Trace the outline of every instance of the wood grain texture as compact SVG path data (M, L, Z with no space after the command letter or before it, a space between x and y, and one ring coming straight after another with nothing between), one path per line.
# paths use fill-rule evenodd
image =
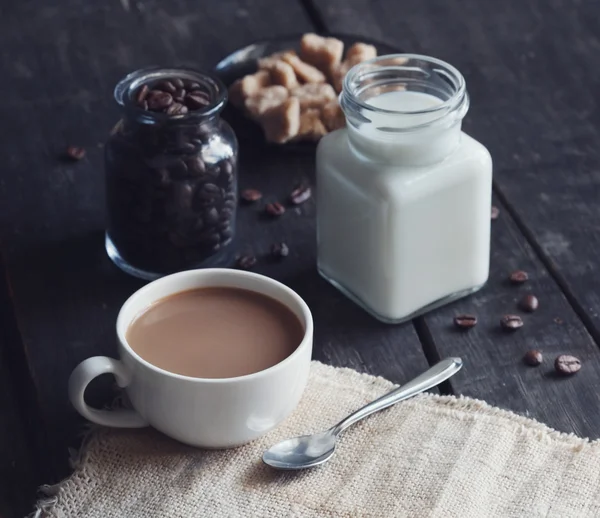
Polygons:
M79 0L64 0L57 6L47 6L40 0L9 6L0 39L11 46L1 57L6 76L0 88L7 101L0 109L6 163L0 183L0 230L20 336L18 344L26 354L31 380L48 437L45 462L55 470L45 481L50 483L67 474L67 446L76 445L81 421L67 401L67 379L72 369L87 356L115 354L114 322L121 303L143 283L124 275L111 264L103 249L103 143L119 115L111 96L112 86L128 71L151 64L183 64L206 69L234 49L258 39L312 29L299 3L243 0L201 4L187 0L169 2L124 0L96 6ZM312 200L297 209L290 209L280 221L263 221L256 207L243 207L238 224L239 250L262 256L256 271L273 276L297 290L312 307L316 323L315 358L381 375L402 382L428 366L412 326L388 327L375 322L317 276L315 267L314 208ZM241 187L260 187L268 199L285 198L297 182L313 182L313 155L268 154L241 143ZM112 378L99 378L88 391L90 404L102 405L115 395ZM273 242L283 240L291 247L291 256L281 263L271 263L263 257ZM70 143L87 148L86 158L78 163L61 162L58 157Z
M37 487L51 476L52 471L44 460L46 448L46 435L37 402L37 395L33 387L29 382L30 378L29 368L16 325L11 297L11 289L4 275L0 280L0 482L0 514L5 518L19 518L29 513L36 494ZM0 272L5 272L5 263L0 255Z
M597 95L600 78L597 56L600 45L600 3L576 0L482 2L478 0L464 0L458 8L453 2L408 0L399 3L383 0L328 0L314 3L330 30L351 30L401 46L407 51L435 55L456 65L466 77L472 103L471 114L466 118L464 128L483 142L491 151L495 165L495 183L499 194L511 209L521 228L544 257L544 263L561 283L591 333L600 342L600 279L598 261L600 226L600 209L597 201L600 194L600 153L598 149L600 118Z
M287 210L282 218L274 220L265 219L262 211L265 203L276 201L286 203L293 188L298 185L314 185L314 153L297 153L252 151L248 149L242 154L240 188L259 188L265 195L259 204L241 206L239 215L240 253L251 252L261 258L255 270L280 280L294 289L305 299L312 311L315 323L315 359L334 365L347 367L385 377L398 383L406 381L428 367L415 330L410 324L402 326L389 326L376 321L320 277L316 270L315 209L314 198L296 208L287 203ZM271 243L284 241L290 248L290 256L279 263L268 259Z
M314 3L326 27L331 31L354 32L390 43L411 52L433 55L456 65L465 75L472 100L471 114L466 117L464 129L487 146L495 160L496 189L511 211L502 206L503 216L493 226L492 272L489 283L479 294L420 319L417 326L432 356L463 355L467 367L450 381L454 390L535 417L561 430L594 437L600 436L600 418L595 410L598 405L600 354L585 326L587 315L597 323L599 305L596 269L598 212L597 197L600 178L595 172L597 112L593 90L597 84L598 68L594 66L599 4L573 1L493 2L465 1L458 8L452 2L407 0L403 2L328 0ZM527 290L533 290L542 302L539 311L526 317L526 326L512 335L501 332L498 324L502 314L514 312L517 299ZM581 356L588 371L566 381L552 376L551 361L562 351ZM585 312L582 322L519 229L525 230L535 247L547 254L543 262L561 275L576 307ZM463 311L477 314L482 322L470 333L457 333L452 326L452 317ZM526 368L520 361L525 350L538 347L546 352L546 363L539 369ZM529 269L533 280L521 289L507 286L504 279L515 268ZM518 229L510 215L517 217Z
M33 472L21 415L21 410L18 405L18 395L10 371L10 367L2 348L0 348L0 480L2 484L0 491L0 517L16 517L20 510L20 517L29 511L29 505L35 494L35 486L32 482Z
M32 437L31 432L38 423L36 417L31 414L33 410L28 404L28 394L21 393L27 388L20 378L25 373L21 370L22 358L14 358L14 351L10 351L6 339L8 335L7 321L4 317L4 311L7 307L1 293L0 299L0 359L0 516L7 518L24 516L30 511L37 487L44 479L37 462L39 449L35 447L36 439Z
M449 381L457 393L485 400L492 404L518 412L541 421L559 430L593 438L600 437L600 413L590 410L597 408L600 389L600 351L554 281L524 238L503 206L496 201L502 213L492 226L492 252L490 278L487 284L479 293L426 315L424 319L439 356L461 355L465 360L465 368ZM560 354L571 354L580 358L585 365L577 376L562 379L554 373L553 361ZM467 313L476 315L480 321L475 328L465 332L454 328L453 316ZM502 330L499 319L506 314L518 314L524 319L524 327L514 332ZM544 363L539 367L534 368L524 365L523 356L530 348L543 351ZM540 300L539 309L533 313L523 312L518 305L522 297L530 292ZM528 272L531 278L525 284L517 286L508 282L509 273L518 269Z
M206 8L191 1L151 2L127 1L93 5L83 1L64 1L52 7L39 0L7 6L1 32L5 50L1 56L6 82L0 88L7 101L0 109L6 164L0 183L0 229L17 321L39 405L49 439L46 463L56 469L51 481L67 473L67 446L77 438L76 417L67 400L67 377L75 365L90 355L115 353L113 324L120 304L142 283L121 274L107 259L103 246L104 193L102 144L119 116L111 89L121 77L135 68L155 64L185 64L208 69L224 54L269 34L281 34L309 26L301 8L292 3L282 8L276 1L226 1ZM77 163L60 161L61 152L71 143L87 148L87 158ZM95 393L106 395L92 400L99 403L108 399L111 379L98 381ZM256 9L264 13L259 17L249 15Z

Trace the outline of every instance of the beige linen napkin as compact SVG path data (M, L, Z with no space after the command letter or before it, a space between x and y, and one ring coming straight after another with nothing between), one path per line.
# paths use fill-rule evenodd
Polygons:
M91 434L79 457L74 474L61 484L45 489L52 496L41 503L36 516L61 518L298 517L391 517L488 518L533 517L580 518L600 516L600 444L560 433L534 421L471 399L428 395L412 399L373 416L346 431L333 459L322 467L302 472L277 472L261 464L262 450L283 438L325 429L353 410L393 388L391 382L345 369L334 368L313 362L308 388L298 409L279 428L249 445L227 451L205 451L184 446L151 430L100 430Z

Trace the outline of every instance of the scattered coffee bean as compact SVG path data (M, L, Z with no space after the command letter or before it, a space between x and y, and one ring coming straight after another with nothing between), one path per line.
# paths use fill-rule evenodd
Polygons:
M248 203L252 203L261 199L263 194L259 191L255 189L246 189L242 191L240 196L242 200Z
M563 324L564 320L559 317L556 317L552 320L557 324Z
M463 314L465 315L459 315L454 318L454 322L455 326L461 329L470 329L474 327L477 323L477 317L473 315Z
M84 158L86 154L86 150L84 148L76 146L69 146L66 151L66 156L72 160L78 161Z
M177 102L174 102L167 108L166 113L169 115L182 115L188 113L188 108L184 105L181 104ZM191 151L193 152L196 148L192 145L194 144L189 143L191 146Z
M527 312L533 312L537 310L539 306L538 298L531 294L529 294L522 298L520 305L521 309Z
M290 200L294 205L298 205L303 203L308 200L311 196L312 192L310 187L306 186L301 186L292 191L290 196Z
M251 255L243 255L237 260L237 264L238 268L246 270L248 270L255 266L255 265L257 261L255 256Z
M147 96L149 92L149 88L148 85L144 84L143 86L138 89L136 96L136 101L138 104L142 104L146 99Z
M574 356L568 355L561 355L556 358L554 365L555 369L557 373L565 376L572 375L576 373L580 370L582 365L580 360Z
M152 90L148 95L147 100L148 108L153 111L161 111L169 107L173 103L173 99L170 93L158 90Z
M275 203L270 203L266 205L265 210L268 215L272 217L278 217L282 216L285 212L285 208L282 204L278 202L273 202Z
M529 278L527 272L520 270L516 270L510 274L509 278L512 284L522 284L526 282Z
M543 356L540 350L530 350L525 354L523 359L526 364L533 367L538 366L543 362Z
M289 248L286 244L282 242L283 243L276 243L272 245L271 250L271 254L274 258L279 259L281 259L288 256L289 254Z
M491 218L492 220L496 220L499 216L500 212L499 208L495 206L492 206L491 209Z
M189 109L194 110L201 109L209 105L210 101L208 95L203 92L199 91L193 91L193 92L186 94L184 101Z
M520 316L516 315L510 315L510 314L502 317L501 321L501 325L504 329L512 331L519 329L523 326L523 321Z

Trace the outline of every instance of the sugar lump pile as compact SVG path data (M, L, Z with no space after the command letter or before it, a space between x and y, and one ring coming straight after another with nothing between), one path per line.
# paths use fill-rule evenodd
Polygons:
M345 126L345 119L336 96L341 91L344 76L354 65L377 56L376 47L363 43L356 43L349 47L343 60L344 44L340 40L309 33L302 36L299 54L292 50L283 51L260 59L258 63L258 71L235 81L229 89L230 101L263 127L266 141L281 144L292 141L316 141L329 132Z

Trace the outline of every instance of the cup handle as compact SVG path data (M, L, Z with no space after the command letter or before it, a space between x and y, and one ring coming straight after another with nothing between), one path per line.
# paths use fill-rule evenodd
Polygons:
M77 366L69 378L69 399L77 411L84 417L94 423L110 427L125 428L138 428L148 426L147 422L140 414L133 410L122 409L110 410L98 410L87 405L84 399L85 389L92 380L101 374L110 373L114 374L119 387L124 388L131 382L131 376L124 364L117 360L102 356L87 358Z

